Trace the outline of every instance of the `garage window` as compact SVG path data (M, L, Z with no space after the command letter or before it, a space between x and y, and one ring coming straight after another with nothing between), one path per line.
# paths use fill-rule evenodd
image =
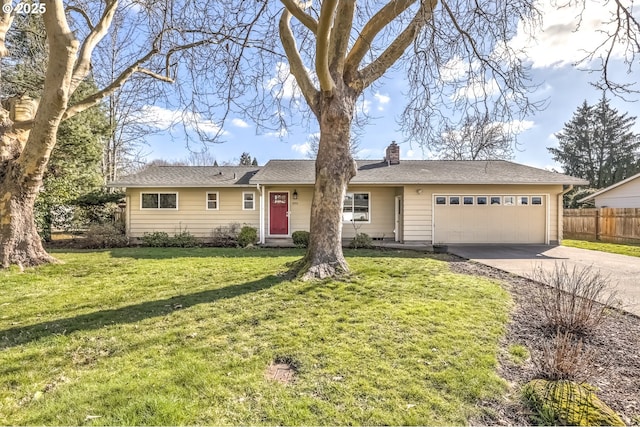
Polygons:
M534 205L542 205L542 197L540 196L532 196L531 199L531 204Z
M473 205L474 199L474 197L472 196L464 196L463 199L463 204L466 205Z
M476 204L479 205L487 205L487 197L485 196L477 196L476 199Z
M450 196L449 199L449 204L452 205L459 205L460 203L460 197L458 196Z
M521 205L525 205L523 206L529 205L529 197L527 196L518 196L518 204Z
M515 196L504 196L504 205L509 206L515 205Z
M493 205L501 205L501 197L499 196L491 196L490 200L490 204Z
M436 205L446 205L446 197L442 196L437 196L435 199Z

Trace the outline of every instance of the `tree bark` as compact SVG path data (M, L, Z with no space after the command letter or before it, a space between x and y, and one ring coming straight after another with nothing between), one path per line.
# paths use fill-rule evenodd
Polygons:
M10 165L0 180L0 193L2 197L0 201L0 264L1 268L7 268L11 265L18 265L21 269L25 267L31 267L48 263L54 263L58 261L48 254L44 249L36 228L33 208L39 187L32 185L30 181L27 185L21 185L20 173L14 165Z
M351 155L349 146L351 125L356 97L346 86L322 97L320 104L319 124L321 132L318 155L316 161L316 179L311 209L310 228L310 240L306 256L302 259L300 271L303 279L334 277L348 273L349 269L342 250L342 213L345 193L348 183L356 174L356 165Z

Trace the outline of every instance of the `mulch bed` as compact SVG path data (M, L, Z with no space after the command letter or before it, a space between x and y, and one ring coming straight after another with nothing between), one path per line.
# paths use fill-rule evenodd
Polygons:
M533 358L541 353L543 344L551 339L548 329L543 323L539 310L534 303L535 288L541 284L486 266L451 256L450 262L451 270L457 273L483 276L500 281L512 295L515 304L511 316L506 335L501 343L501 353L498 374L509 383L509 391L502 401L486 401L481 403L483 415L479 418L470 421L472 425L532 425L531 412L522 401L520 391L524 384L536 377L536 369L530 358L523 364L517 366L507 357L509 346L516 344L526 346ZM598 389L596 393L601 399L619 414L627 425L640 425L640 318L631 314L613 310L600 327L583 340L584 349L593 355L592 368L584 380Z

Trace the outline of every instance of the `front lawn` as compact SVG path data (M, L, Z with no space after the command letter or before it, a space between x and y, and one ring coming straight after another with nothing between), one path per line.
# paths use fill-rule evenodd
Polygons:
M640 245L631 245L588 241L564 239L566 240L562 240L562 245L572 247L618 254L640 257Z
M496 374L498 341L504 333L511 301L506 291L488 279L449 272L448 264L417 253L360 251L346 253L354 274L348 281L303 282L284 278L288 263L302 256L301 250L131 249L106 251L54 253L66 263L24 271L0 271L0 425L50 424L63 425L296 425L383 425L463 425L477 410L477 400L501 396L506 386ZM266 378L266 370L273 361L287 362L298 369L293 383L284 384Z

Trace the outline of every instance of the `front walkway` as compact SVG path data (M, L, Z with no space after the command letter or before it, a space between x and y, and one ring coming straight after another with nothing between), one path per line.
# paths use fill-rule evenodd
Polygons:
M555 263L566 263L569 271L575 266L579 267L592 266L609 276L612 287L621 303L624 310L634 314L640 317L640 258L636 257L562 246L532 245L449 245L449 253L483 264L524 277L529 277L536 268L542 268L549 271L553 270Z

